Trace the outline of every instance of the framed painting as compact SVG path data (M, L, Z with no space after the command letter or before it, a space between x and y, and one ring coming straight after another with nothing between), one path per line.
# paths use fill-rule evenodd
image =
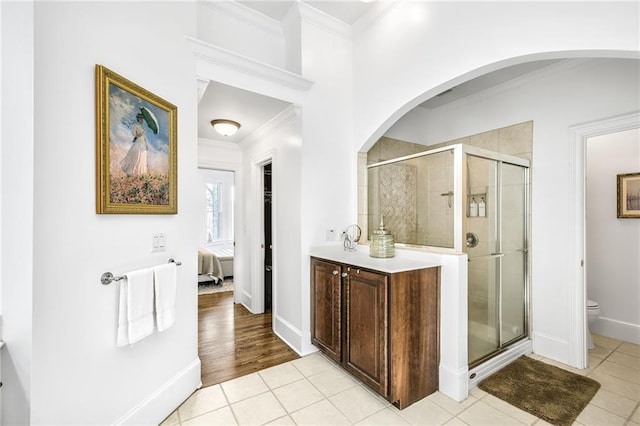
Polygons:
M96 209L98 214L177 214L177 107L163 99L101 65L96 65L95 72L96 90Z
M640 173L631 173L629 174L621 174L617 175L617 218L640 218Z

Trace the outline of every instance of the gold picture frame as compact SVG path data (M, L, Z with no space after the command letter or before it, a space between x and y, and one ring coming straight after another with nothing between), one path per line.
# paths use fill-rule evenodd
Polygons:
M98 214L177 214L177 107L165 100L101 65L95 65L96 100L96 210Z
M640 218L640 173L631 173L627 174L617 174L617 218Z

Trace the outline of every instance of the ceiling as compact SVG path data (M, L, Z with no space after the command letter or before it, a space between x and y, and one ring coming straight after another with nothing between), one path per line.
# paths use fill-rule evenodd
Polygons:
M506 82L550 65L559 61L555 59L553 60L542 60L520 64L504 68L485 74L454 87L426 101L418 106L429 109L433 109L446 104L471 95L478 92Z
M219 140L238 143L268 122L288 107L290 103L223 84L211 81L208 86L198 106L198 138ZM224 137L214 131L210 123L214 119L226 119L239 122L241 126L236 135Z
M373 6L373 2L354 1L350 0L336 1L312 0L301 0L302 3L306 3L314 8L348 24L353 24ZM291 7L297 1L293 0L265 1L252 1L238 0L239 3L280 22Z

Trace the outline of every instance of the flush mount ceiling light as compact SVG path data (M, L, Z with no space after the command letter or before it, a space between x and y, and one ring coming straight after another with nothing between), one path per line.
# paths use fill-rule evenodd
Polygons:
M239 123L231 120L223 119L216 119L211 121L211 124L216 132L223 136L230 136L235 134L241 126Z

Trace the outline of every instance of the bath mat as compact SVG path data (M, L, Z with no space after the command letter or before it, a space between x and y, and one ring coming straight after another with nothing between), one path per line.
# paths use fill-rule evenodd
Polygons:
M225 278L221 285L214 284L214 281L202 282L198 284L198 295L208 294L233 291L234 289L234 285L233 278Z
M572 425L576 418L588 404L600 387L599 383L594 380L533 359L527 356L523 356L481 382L477 387L525 411L554 425Z

